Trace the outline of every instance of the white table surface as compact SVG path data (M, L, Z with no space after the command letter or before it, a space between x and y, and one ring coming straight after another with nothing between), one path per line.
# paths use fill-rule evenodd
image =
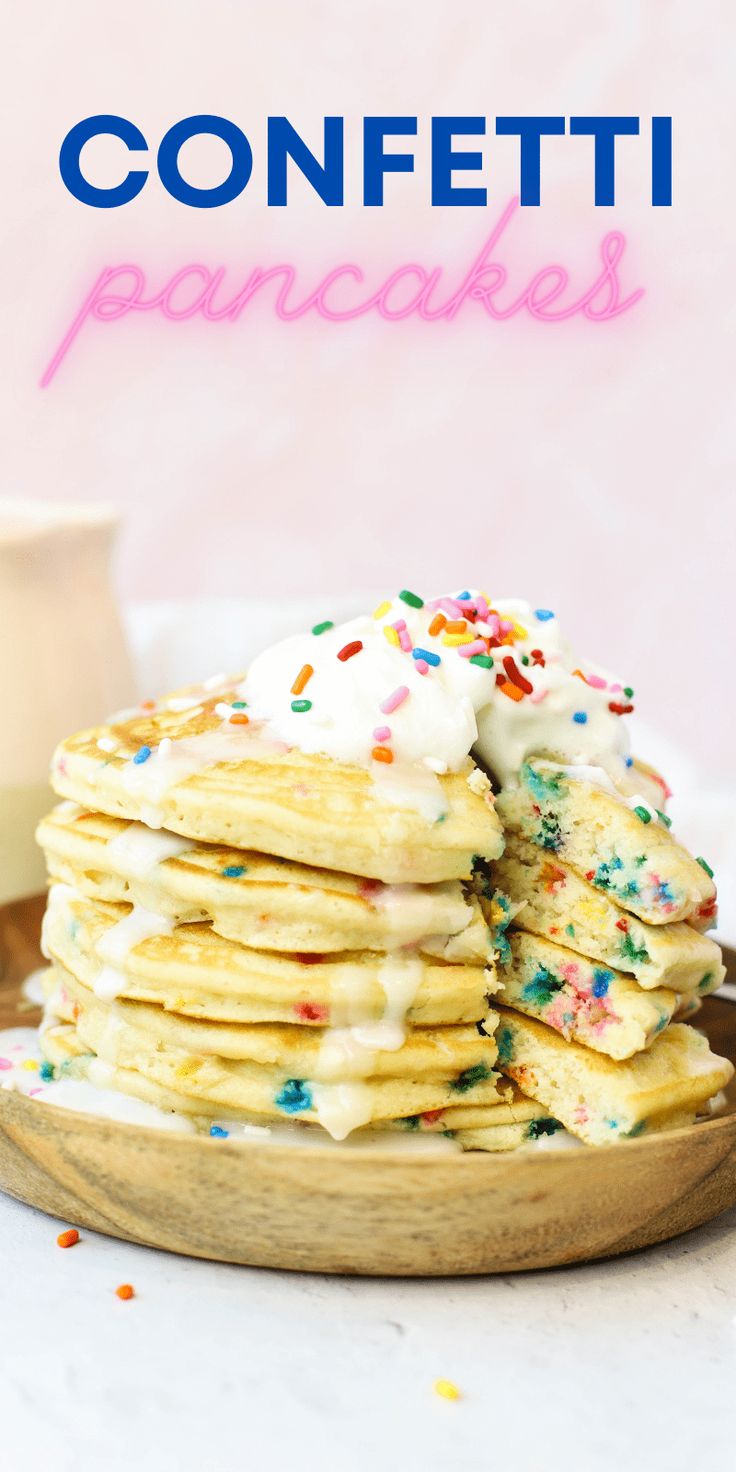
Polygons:
M63 1472L363 1472L426 1469L450 1472L511 1468L516 1472L690 1472L698 1465L721 1470L733 1466L736 1440L736 1210L683 1239L618 1261L550 1272L482 1279L419 1281L339 1279L232 1267L179 1258L83 1232L80 1244L64 1252L55 1243L64 1225L0 1196L2 1363L0 1369L0 1466L7 1472L47 1467ZM463 1392L462 1402L445 1402L432 1389L437 1377L453 1379ZM113 1290L124 1281L135 1285L136 1299L121 1303Z

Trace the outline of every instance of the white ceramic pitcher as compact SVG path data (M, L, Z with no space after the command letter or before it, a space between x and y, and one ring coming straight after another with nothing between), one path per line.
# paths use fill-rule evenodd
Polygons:
M132 703L133 675L109 575L110 552L117 524L117 516L109 507L56 505L18 500L0 500L0 904L43 890L44 864L33 838L36 822L53 802L48 783L49 760L56 742L69 732L102 721L108 712Z

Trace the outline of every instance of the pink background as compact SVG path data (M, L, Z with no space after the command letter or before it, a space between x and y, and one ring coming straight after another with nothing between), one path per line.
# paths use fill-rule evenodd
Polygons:
M675 733L714 776L728 770L736 702L731 685L736 619L730 591L733 552L732 277L734 212L730 187L732 10L717 0L590 5L587 0L528 3L292 3L138 0L115 9L87 0L33 6L14 0L13 47L5 51L8 159L3 233L4 451L6 493L64 500L106 500L126 509L119 573L125 598L329 594L407 585L430 591L467 582L558 608L577 644L631 680L646 718ZM376 281L407 260L445 266L448 285L458 284L516 186L517 144L493 137L496 113L638 113L644 135L618 144L616 209L593 209L591 140L550 138L543 147L542 209L522 212L499 250L519 290L538 266L559 259L584 289L596 276L599 240L614 227L629 238L621 273L626 292L644 285L645 301L614 323L545 325L518 318L496 325L471 303L454 324L279 322L265 303L247 310L237 325L169 324L143 317L87 327L50 388L40 391L37 380L100 267L133 258L156 284L190 260L228 267L235 286L256 266L294 260L307 289L338 262L356 259ZM154 149L169 124L196 111L214 111L237 121L254 144L255 170L245 195L220 211L190 210L168 198L154 176L136 201L121 210L91 210L71 199L57 175L58 146L70 125L98 110L122 113L140 126ZM285 113L319 152L323 114L345 114L347 207L330 211L294 176L287 210L265 208L264 142L267 113ZM489 209L431 209L429 202L429 118L436 112L489 117L484 149ZM364 112L419 115L415 175L388 177L383 210L360 207L360 125ZM672 210L649 207L648 118L671 112L675 131L675 202ZM193 182L211 182L225 155L194 144L181 161ZM91 144L88 161L99 183L120 177L121 151Z

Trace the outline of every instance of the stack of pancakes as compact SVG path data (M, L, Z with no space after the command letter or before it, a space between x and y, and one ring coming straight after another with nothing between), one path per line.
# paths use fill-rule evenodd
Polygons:
M42 1044L48 1066L187 1115L218 1136L240 1127L306 1126L336 1139L402 1129L451 1135L462 1147L504 1151L565 1129L596 1145L691 1122L729 1081L732 1066L711 1054L704 1036L681 1022L723 978L720 951L701 931L714 917L715 893L711 873L673 840L653 774L640 773L648 796L627 800L546 761L527 761L494 803L488 778L470 761L442 774L410 764L356 766L287 746L248 719L237 678L181 692L65 740L53 759L52 782L63 801L39 827L53 885L43 932L50 966Z
M717 988L725 975L719 947L702 932L715 918L715 889L708 865L694 858L673 838L665 814L641 794L628 801L552 762L525 762L518 784L501 792L496 805L505 827L505 852L495 866L495 881L507 896L514 916L499 970L501 1025L497 1032L500 1069L544 1103L573 1133L594 1144L692 1121L705 1102L727 1083L733 1071L728 1063L714 1057L700 1033L676 1020L696 1013L703 997ZM651 793L653 774L641 771L641 786Z
M247 726L234 683L182 693L65 741L54 759L52 781L64 800L39 827L52 885L44 928L48 1002L42 1035L45 1057L59 1074L70 1072L190 1116L219 1135L235 1125L316 1124L338 1140L356 1131L407 1129L449 1133L469 1148L508 1149L557 1127L537 1101L524 1097L496 1071L498 1017L488 1003L496 985L493 939L471 880L473 868L498 857L504 842L487 779L468 761L463 771L427 777L408 807L400 791L378 786L367 770L282 748Z

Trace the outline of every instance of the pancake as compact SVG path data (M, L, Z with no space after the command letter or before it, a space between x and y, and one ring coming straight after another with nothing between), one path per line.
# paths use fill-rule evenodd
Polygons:
M591 783L570 777L565 769L538 759L523 763L518 786L505 788L497 798L497 810L505 827L569 864L575 872L630 913L655 926L688 919L703 927L712 922L717 894L710 872L673 838L662 815L642 801L631 808L622 798Z
M359 1128L351 1136L351 1142L368 1136L379 1137L387 1132L450 1135L465 1148L477 1148L489 1151L507 1151L547 1135L560 1128L557 1122L550 1119L542 1105L525 1097L511 1085L502 1085L500 1096L483 1105L455 1105ZM44 1053L55 1069L56 1077L83 1077L97 1087L115 1090L144 1100L165 1111L179 1113L194 1119L199 1128L207 1131L213 1121L218 1120L218 1127L245 1125L255 1134L265 1132L266 1139L275 1125L264 1123L264 1117L247 1111L224 1110L207 1099L156 1084L135 1069L116 1067L91 1054L79 1037L75 1024L53 1022L44 1031ZM288 1130L299 1140L307 1138L320 1127L306 1125L295 1118L288 1125L276 1122L276 1130Z
M564 1128L559 1122L542 1113L540 1118L524 1124L512 1124L500 1126L455 1130L453 1137L464 1151L474 1150L496 1153L504 1153L536 1144L541 1139L553 1136Z
M678 1021L683 1021L691 1018L701 1010L703 1004L701 998L696 994L679 994L679 1004L676 1011L675 1016Z
M305 1028L298 1025L214 1023L163 1012L158 1006L130 1001L102 1002L60 967L54 974L59 985L52 995L52 1011L63 1020L76 1022L82 1035L86 1018L94 1028L112 1022L113 1030L132 1030L146 1035L152 1045L175 1049L202 1060L211 1056L235 1062L255 1063L288 1076L296 1074L321 1083L368 1077L454 1079L484 1065L490 1070L497 1056L492 1037L496 1014L487 1013L481 1030L475 1025L409 1029L401 1043L397 1034L384 1033L379 1023L376 1028Z
M218 1022L253 1023L297 1023L306 1028L385 1020L400 1026L404 1020L422 1026L477 1022L485 1016L495 983L493 968L449 963L415 951L330 953L325 958L311 954L291 956L248 948L216 935L207 924L175 925L145 911L90 900L67 887L53 887L42 928L45 952L104 1000L123 999L159 1004L164 1010Z
M618 971L632 974L644 989L664 986L683 993L699 989L703 996L716 989L726 974L718 944L683 921L654 926L629 915L604 892L578 876L570 865L510 832L506 836L506 850L494 866L495 881L517 907L514 922L517 928L552 940Z
M544 1106L522 1094L516 1087L505 1080L501 1080L498 1099L488 1104L457 1104L440 1111L431 1111L424 1115L411 1116L396 1122L396 1126L423 1131L479 1129L491 1126L523 1123L527 1124L545 1116Z
M267 1120L297 1119L320 1123L335 1139L342 1139L361 1126L467 1102L486 1105L502 1097L493 1063L497 1052L492 1037L471 1028L444 1029L444 1036L418 1038L413 1033L408 1042L420 1076L400 1076L396 1053L388 1062L378 1053L373 1068L393 1067L393 1074L377 1072L358 1078L313 1078L288 1072L290 1061L298 1058L321 1075L331 1072L330 1062L318 1059L321 1045L306 1029L265 1028L266 1037L253 1036L264 1030L249 1026L238 1030L227 1026L216 1038L217 1027L158 1015L155 1020L144 1014L157 1011L131 1002L103 1003L67 977L51 996L41 1042L44 1053L53 1062L54 1017L73 1022L80 1045L115 1069L132 1069L151 1083L221 1110L249 1113ZM203 1036L198 1035L193 1046L177 1046L163 1039L163 1026L181 1042L189 1043L193 1032L202 1029L207 1045L246 1055L237 1057L202 1050ZM496 1019L491 1013L487 1025L491 1031Z
M468 758L462 769L438 776L424 764L373 762L373 768L347 765L270 741L231 702L237 699L237 676L214 695L201 691L174 695L150 711L140 710L70 737L58 747L52 762L52 785L58 794L91 809L205 841L284 857L302 863L395 883L433 883L470 876L474 855L494 858L504 845L488 782Z
M617 1062L577 1043L567 1041L546 1025L502 1006L498 1008L501 1020L496 1032L499 1069L528 1094L539 1100L570 1132L592 1145L610 1144L660 1128L673 1128L691 1122L713 1096L726 1086L734 1073L733 1064L711 1053L706 1037L687 1024L673 1023L649 1048L625 1062Z
M118 903L130 902L183 923L208 920L217 934L257 949L312 953L390 949L432 937L432 951L452 959L482 962L490 955L490 939L476 901L466 897L458 880L432 885L387 885L330 870L311 868L282 859L220 846L201 845L172 834L62 803L40 825L36 836L44 850L51 879L71 885L90 898Z
M626 1059L648 1047L675 1016L680 998L675 992L662 988L644 991L635 980L545 939L520 931L510 933L511 959L499 972L498 1000L520 1012L538 1018L563 1036L617 1060Z

